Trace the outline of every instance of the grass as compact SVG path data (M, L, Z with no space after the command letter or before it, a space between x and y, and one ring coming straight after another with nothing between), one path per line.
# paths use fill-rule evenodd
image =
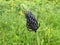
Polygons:
M60 1L58 0L0 0L0 45L60 45ZM28 7L33 13L34 15L35 13L36 19L37 17L39 24L40 22L40 26L36 33L32 31L33 32L28 31L28 29L26 27L26 20L25 16L22 11L20 7L20 4L24 4L28 6Z

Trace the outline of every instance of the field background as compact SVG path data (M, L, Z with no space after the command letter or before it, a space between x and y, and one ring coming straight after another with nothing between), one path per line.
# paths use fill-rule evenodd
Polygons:
M0 45L60 45L60 0L0 0ZM26 29L26 20L25 16L20 7L20 4L25 4L33 13L38 20L38 21L40 24L40 26L36 33L31 31L28 31L27 27Z

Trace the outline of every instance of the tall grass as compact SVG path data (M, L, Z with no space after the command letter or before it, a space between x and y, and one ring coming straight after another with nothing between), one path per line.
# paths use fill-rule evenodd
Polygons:
M60 45L60 1L58 0L0 0L0 45ZM20 4L24 4L28 6L27 7L33 12L34 15L35 13L35 17L39 20L38 21L40 24L40 26L36 33L32 31L28 31L27 27L26 26L26 19L24 13L23 13L21 8L20 5Z

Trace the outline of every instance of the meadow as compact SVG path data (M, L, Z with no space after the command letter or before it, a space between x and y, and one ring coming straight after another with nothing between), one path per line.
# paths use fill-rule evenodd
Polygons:
M0 45L60 45L60 0L0 0ZM40 26L37 31L36 33L32 31L28 31L27 27L26 26L26 19L24 13L23 14L21 7L20 9L20 4L24 4L30 9L37 19L40 24Z

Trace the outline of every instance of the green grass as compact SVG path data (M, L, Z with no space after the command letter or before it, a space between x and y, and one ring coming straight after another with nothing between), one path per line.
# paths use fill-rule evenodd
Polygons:
M0 45L60 45L60 0L0 0ZM28 6L27 7L33 12L34 15L35 13L36 19L37 17L39 24L40 22L40 26L36 33L32 31L33 32L29 31L28 30L26 26L26 20L25 16L22 11L20 7L20 4L24 4Z

